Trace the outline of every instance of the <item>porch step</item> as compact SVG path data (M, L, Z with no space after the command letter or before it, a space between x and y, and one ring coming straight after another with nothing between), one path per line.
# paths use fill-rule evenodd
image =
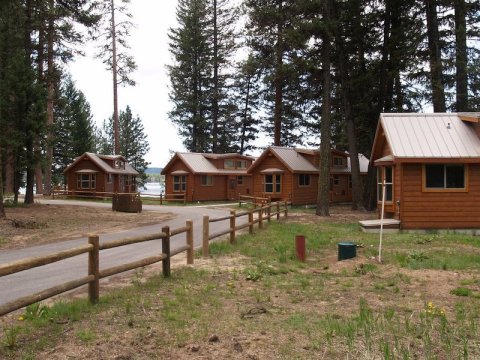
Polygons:
M367 220L359 221L359 223L362 229L362 231L367 232L373 232L375 233L380 231L381 224L381 220L380 219L376 219L374 220ZM400 229L400 220L392 219L384 219L383 222L383 227L384 231L390 233L394 232L398 232Z

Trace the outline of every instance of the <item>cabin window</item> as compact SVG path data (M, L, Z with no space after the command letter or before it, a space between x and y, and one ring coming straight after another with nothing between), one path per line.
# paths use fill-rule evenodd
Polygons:
M224 161L224 168L227 169L235 169L235 161L231 159L228 159Z
M78 174L77 177L77 188L80 189L95 189L96 187L96 174Z
M107 183L109 184L113 183L113 174L109 174L111 173L107 174Z
M381 202L383 197L383 183L385 180L385 202L393 202L393 169L390 165L386 167L379 167L377 170L377 200Z
M334 186L338 186L340 183L340 179L339 175L334 175L333 178L333 184Z
M237 160L236 165L237 169L246 169L247 167L247 161L245 160Z
M426 189L440 190L445 189L445 190L452 189L465 189L465 166L462 164L430 164L424 166L425 181L424 183Z
M132 183L132 177L129 175L125 175L124 178L124 185L126 186L130 186Z
M299 174L299 186L302 187L310 186L310 175L308 174Z
M280 193L281 191L281 175L277 174L278 175L265 175L264 182L264 192L267 193Z
M243 176L237 176L237 185L243 185L244 181L243 180Z
M335 166L343 166L344 164L344 158L342 157L334 156L332 159L334 167Z
M210 175L202 175L201 178L201 185L204 186L212 186L213 184L213 177Z
M186 176L184 175L179 176L175 175L174 177L173 175L173 191L176 192L185 192L186 190Z
M124 169L125 167L125 163L121 160L115 160L114 163L114 167L117 169Z

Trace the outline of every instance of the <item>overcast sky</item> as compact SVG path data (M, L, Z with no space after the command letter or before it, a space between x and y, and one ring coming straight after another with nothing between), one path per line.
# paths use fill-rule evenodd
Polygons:
M165 65L171 63L167 35L169 27L176 26L176 18L175 13L177 0L147 1L132 0L130 8L136 28L132 30L129 42L131 46L131 53L134 57L138 67L133 77L137 84L133 87L119 88L119 108L123 110L129 104L134 115L139 115L143 122L150 146L150 151L145 159L155 167L163 167L170 158L170 151L185 151L182 141L179 137L176 129L168 119L167 114L171 107L168 96L169 81ZM86 56L78 59L69 66L73 78L77 86L85 95L91 106L92 114L98 126L113 113L113 102L112 75L105 68L100 59L94 59L94 48L86 46Z

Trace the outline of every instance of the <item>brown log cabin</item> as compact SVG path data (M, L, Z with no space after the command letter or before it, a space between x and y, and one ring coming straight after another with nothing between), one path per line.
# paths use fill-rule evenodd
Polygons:
M317 200L318 188L319 158L319 151L315 150L270 146L261 155L247 171L253 178L253 196L264 197L273 200L285 200L290 202L294 205L300 205L315 204ZM352 198L351 173L349 154L332 148L331 153L330 180L330 201L334 203L351 202ZM366 176L369 162L363 155L359 155L360 170L362 177Z
M383 182L385 180L385 217L400 220L400 229L480 229L480 113L431 113L429 114L381 114L376 131L371 160L377 168L377 180L378 188L377 195L379 218L381 209Z
M255 158L234 153L222 154L200 153L177 152L162 170L161 174L165 176L165 194L167 195L186 193L186 201L207 201L230 200L238 200L239 194L250 194L252 190L252 176L246 172Z
M117 155L105 155L95 154L87 152L75 159L64 171L68 192L78 192L84 194L96 195L98 193L135 193L137 190L136 181L136 177L139 173L129 164L123 156Z

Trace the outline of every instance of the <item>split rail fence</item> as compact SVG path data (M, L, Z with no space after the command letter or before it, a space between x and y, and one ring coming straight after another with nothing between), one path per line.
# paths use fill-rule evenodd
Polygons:
M231 244L235 242L236 236L236 232L245 228L249 227L249 233L253 234L255 224L258 224L259 229L263 227L263 222L266 221L270 222L272 217L275 215L278 221L283 212L286 218L288 215L288 203L286 202L274 202L242 212L230 211L230 215L223 217L210 219L210 217L205 215L203 219L202 250L202 255L206 257L209 255L209 242L213 239L224 235L229 234L229 241ZM214 233L210 233L210 223L219 222L229 220L229 227L225 230ZM248 222L238 225L236 219L244 216L248 217ZM255 220L254 218L254 214L258 214Z
M40 292L17 299L0 306L0 316L37 302L88 284L88 294L91 304L99 301L100 279L127 271L162 261L162 272L165 277L170 276L170 258L175 255L187 251L187 264L193 264L194 258L193 231L193 224L192 220L187 220L184 227L171 230L168 226L162 228L162 232L140 237L130 237L100 244L98 235L89 236L87 244L70 249L42 256L26 258L13 262L0 265L0 277L39 267L83 254L88 252L88 275L50 288ZM100 270L100 255L103 250L159 239L162 241L162 253L132 262ZM186 233L186 244L173 251L170 250L170 238L181 233Z
M101 198L105 199L112 198L117 195L133 195L138 196L138 192L123 193L119 192L101 192L94 190L72 190L56 189L52 189L52 198L59 197L64 197L69 198L67 197L82 198Z
M162 272L165 277L170 276L171 269L170 264L170 257L183 252L187 252L187 264L194 264L193 220L187 220L184 227L171 230L168 226L162 228L160 233L137 237L131 237L112 241L100 244L98 235L92 235L88 237L88 243L74 248L41 256L27 258L4 264L0 264L0 277L2 277L53 263L83 254L88 252L88 275L15 300L0 306L0 316L4 315L29 305L66 292L84 285L88 285L88 296L91 303L98 302L100 294L100 279L162 261ZM288 202L274 202L264 206L241 212L231 210L230 215L223 217L210 219L207 215L203 217L203 228L202 251L203 256L209 256L209 240L228 234L230 243L234 243L236 238L236 232L248 227L249 233L253 233L255 223L262 229L264 221L270 222L272 217L279 219L282 213L288 217ZM100 251L158 239L162 240L162 253L132 262L100 270ZM186 244L172 251L170 249L170 241L171 237L182 233L186 233ZM215 233L209 233L210 223L219 222L229 220L228 228ZM237 218L248 217L247 223L238 224Z
M181 202L186 205L187 198L186 193L171 193L173 194L163 193L157 194L141 193L141 198L146 200L153 201L159 201L160 205L163 205L164 202Z
M241 207L242 203L249 204L253 205L255 207L258 205L262 206L270 202L270 198L261 197L257 197L245 195L239 195L239 207Z

